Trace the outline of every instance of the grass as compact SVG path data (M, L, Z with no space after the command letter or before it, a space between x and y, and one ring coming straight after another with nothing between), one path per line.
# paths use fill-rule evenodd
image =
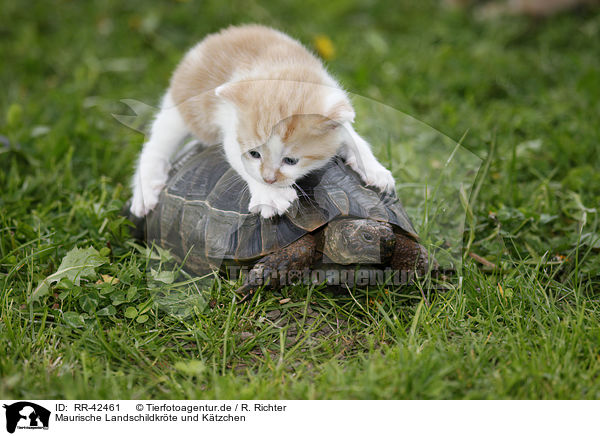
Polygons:
M502 18L486 22L475 21L470 12L448 12L433 2L280 2L276 6L257 2L162 2L149 6L140 2L35 2L24 10L18 2L8 0L1 9L0 133L8 139L0 146L0 351L0 398L600 398L600 344L600 240L597 226L600 191L599 125L600 15L596 8L537 21L521 18ZM463 145L483 159L480 175L470 195L464 239L466 249L462 283L444 292L431 293L425 305L417 289L381 287L336 294L317 287L299 286L261 295L248 304L233 304L233 281L189 278L164 253L136 246L119 211L129 195L128 181L144 136L117 123L110 114L128 112L119 100L130 97L154 106L184 50L207 33L229 24L256 21L279 27L310 45L316 34L328 34L338 55L327 64L349 91L403 111L457 141L466 133ZM42 280L57 271L64 257L74 248L93 247L99 263L79 281L72 277L49 284L48 293L35 302L30 297ZM427 145L418 134L402 143L375 144L382 158L391 156L397 178L420 181L412 163L429 157L425 150L408 159L391 155L397 146ZM417 202L410 211L419 227L424 213ZM497 265L494 270L472 258L473 253ZM358 113L363 126L368 126L370 113Z

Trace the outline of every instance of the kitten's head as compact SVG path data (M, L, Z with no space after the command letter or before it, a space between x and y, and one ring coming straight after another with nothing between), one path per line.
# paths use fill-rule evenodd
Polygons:
M342 124L354 121L354 111L345 93L338 88L304 82L285 80L258 80L224 84L216 90L218 98L235 110L229 113L236 118L236 123L231 125L239 146L245 168L252 177L264 183L281 187L290 186L297 180L311 171L325 165L336 153L342 143L345 130Z

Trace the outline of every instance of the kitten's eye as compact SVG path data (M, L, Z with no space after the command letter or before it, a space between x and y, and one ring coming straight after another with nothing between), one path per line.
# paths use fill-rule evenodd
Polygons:
M295 165L298 163L298 159L296 158L284 157L282 161L284 164L289 165Z
M257 151L253 150L249 152L249 155L254 158L257 159L261 158L261 154Z

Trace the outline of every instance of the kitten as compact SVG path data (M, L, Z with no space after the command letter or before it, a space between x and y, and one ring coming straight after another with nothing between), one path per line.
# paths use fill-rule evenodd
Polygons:
M394 190L394 180L390 172L376 160L368 143L357 134L351 126L355 113L346 94L327 72L321 62L298 42L281 32L257 24L229 28L208 36L188 52L175 71L159 112L152 126L148 142L143 147L133 181L132 213L139 217L146 215L157 203L159 194L167 179L170 159L183 139L190 133L206 145L221 143L229 163L247 184L250 192L249 211L267 218L284 213L297 198L294 182L309 172L324 165L336 154L341 155L347 164L359 173L365 183L386 191Z

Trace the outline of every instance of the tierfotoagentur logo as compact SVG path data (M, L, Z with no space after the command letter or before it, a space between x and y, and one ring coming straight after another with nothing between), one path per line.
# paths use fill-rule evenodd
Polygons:
M51 412L43 407L31 402L22 401L8 405L4 405L6 416L6 429L10 434L14 433L16 429L25 429L29 430L42 429L46 430L48 429Z

